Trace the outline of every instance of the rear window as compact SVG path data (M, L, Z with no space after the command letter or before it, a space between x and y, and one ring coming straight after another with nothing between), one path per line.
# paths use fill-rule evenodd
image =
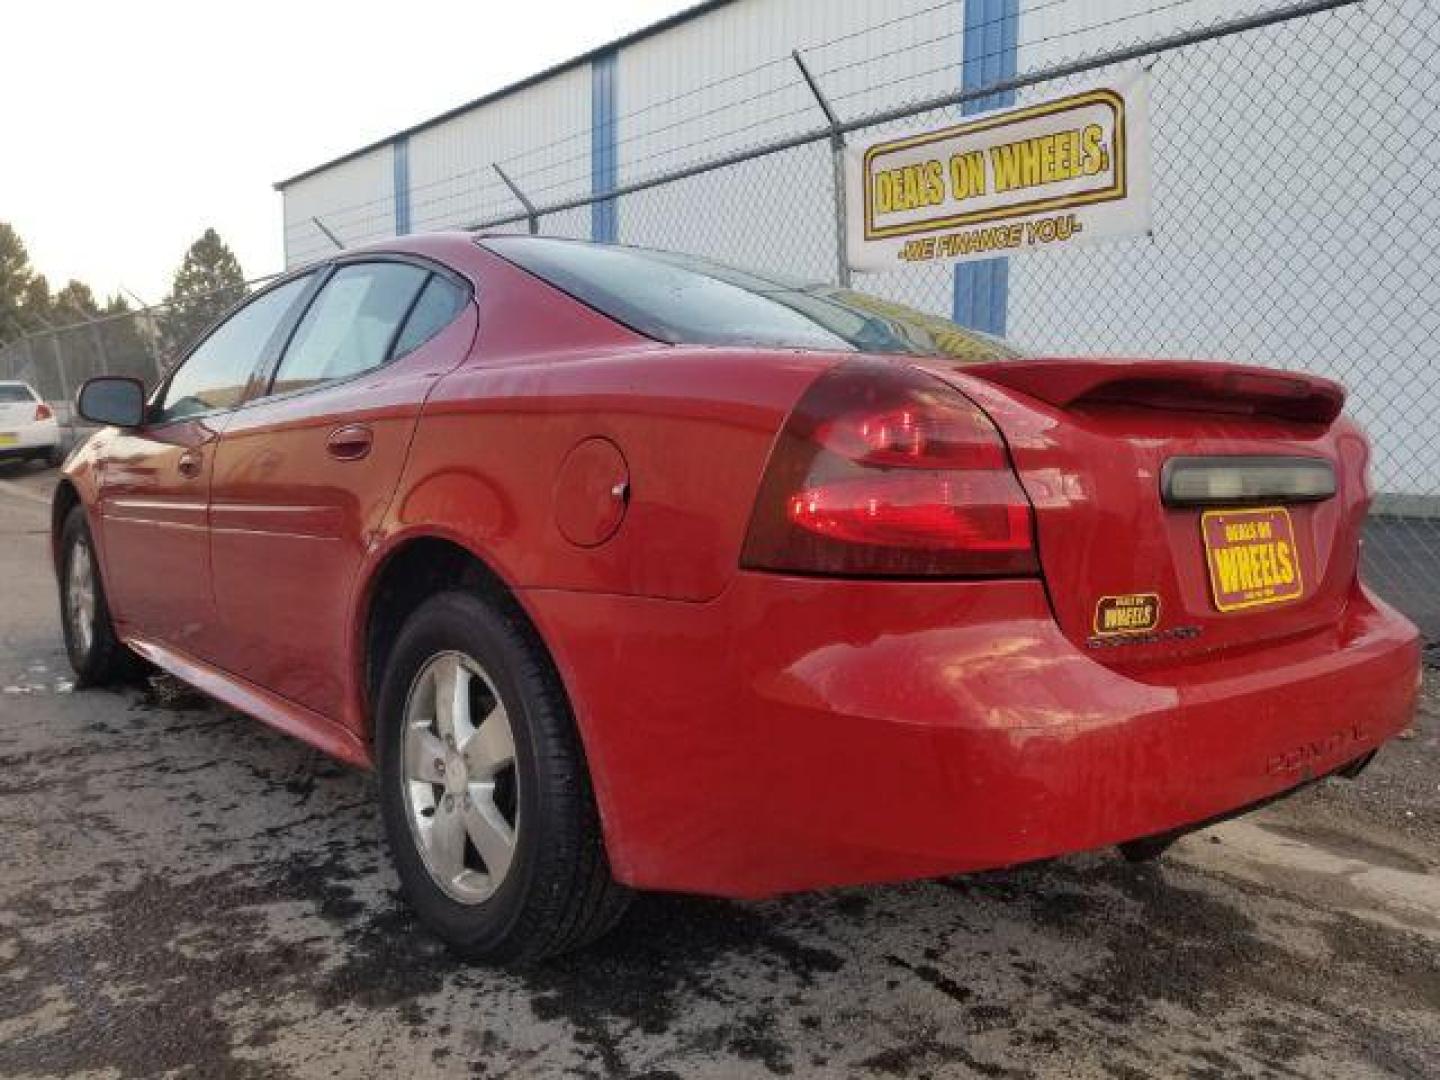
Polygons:
M971 361L1006 359L1022 355L1007 343L945 319L866 294L825 285L804 284L774 275L750 273L697 257L618 246L529 237L490 237L481 241L489 250L641 334L672 344L767 347L899 354Z
M27 386L14 384L0 384L0 404L27 403L33 403L36 399Z

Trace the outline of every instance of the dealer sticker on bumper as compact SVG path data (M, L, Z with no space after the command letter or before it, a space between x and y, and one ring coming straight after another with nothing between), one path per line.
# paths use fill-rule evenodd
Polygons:
M1202 531L1215 607L1224 612L1296 600L1303 596L1303 575L1289 512L1281 507L1268 509L1209 511L1202 515Z
M1159 625L1160 597L1152 593L1103 596L1097 603L1093 626L1094 634L1100 638L1121 635L1148 634Z

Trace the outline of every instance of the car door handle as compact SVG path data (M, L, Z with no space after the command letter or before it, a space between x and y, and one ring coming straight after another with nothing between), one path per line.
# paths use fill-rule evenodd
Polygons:
M367 456L373 445L373 432L369 427L362 425L350 425L332 431L327 440L326 448L330 456L342 461L358 460Z
M203 463L203 454L198 450L191 449L182 453L177 462L177 470L181 476L187 479L194 479L201 474Z

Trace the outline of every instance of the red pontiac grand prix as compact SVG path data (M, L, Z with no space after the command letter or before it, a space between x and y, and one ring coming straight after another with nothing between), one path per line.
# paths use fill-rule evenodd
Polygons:
M673 254L536 237L434 234L344 253L273 283L219 322L149 396L132 379L94 378L81 390L79 410L104 427L69 459L54 501L53 534L67 648L82 685L116 680L146 661L346 762L379 768L382 815L404 890L426 923L461 952L493 959L531 959L588 942L615 922L631 889L679 890L739 897L997 867L1115 843L1132 859L1155 855L1179 834L1334 773L1354 773L1412 718L1420 675L1416 629L1365 589L1356 571L1369 493L1366 438L1342 413L1342 388L1318 377L1227 364L1026 358L999 340L858 292L802 285Z

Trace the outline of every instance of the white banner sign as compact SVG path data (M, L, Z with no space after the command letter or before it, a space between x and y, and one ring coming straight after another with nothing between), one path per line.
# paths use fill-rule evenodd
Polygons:
M853 269L877 271L1046 250L1147 232L1150 226L1148 73L1137 69L1121 77L1046 100L967 117L963 123L937 130L892 134L846 149L848 259Z

